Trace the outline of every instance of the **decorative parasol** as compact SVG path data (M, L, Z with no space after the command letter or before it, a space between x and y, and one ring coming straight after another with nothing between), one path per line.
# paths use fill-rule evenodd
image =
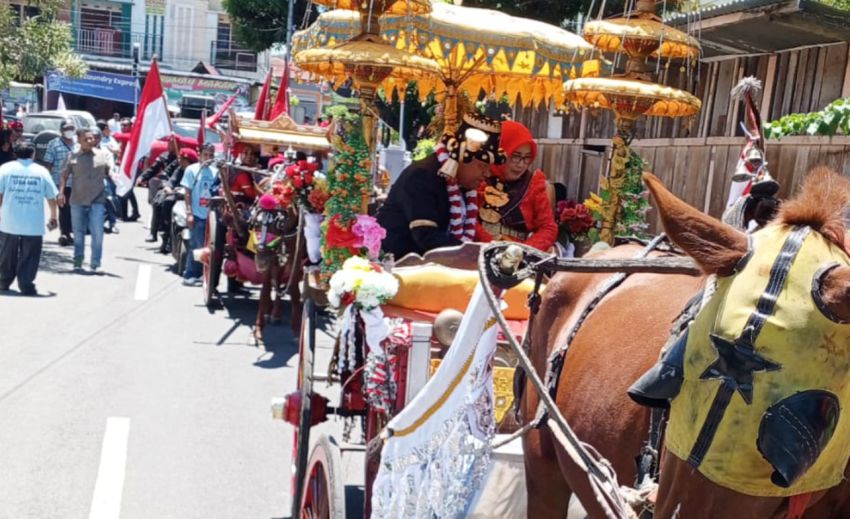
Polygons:
M372 0L368 3L361 0L312 0L312 3L336 9L361 12L369 10L371 3L371 10L379 15L392 14L403 15L409 13L425 13L431 11L431 0Z
M603 203L601 209L603 220L600 238L610 244L614 242L614 230L620 207L621 192L624 184L629 151L628 145L634 135L636 120L643 116L686 117L695 115L701 109L701 101L690 93L651 82L650 59L664 60L683 59L690 61L698 59L700 51L699 43L687 34L664 25L655 14L656 0L638 0L635 9L623 18L593 21L586 24L583 34L584 38L604 52L625 54L628 58L625 73L617 77L598 77L573 79L564 84L565 99L577 107L610 109L615 113L617 133L612 142L612 155L608 175L600 184L611 194Z
M482 90L494 96L506 96L512 106L521 100L526 105L537 105L554 99L557 104L563 101L563 81L576 74L578 66L592 55L594 48L582 38L550 24L510 16L497 11L434 3L432 12L415 15L388 15L381 18L380 36L396 48L413 52L436 61L440 69L440 74L419 79L419 92L422 97L435 90L443 102L446 127L450 128L457 123L457 96L463 90L475 99ZM293 44L295 49L336 45L358 33L361 23L356 14L342 11L323 13L312 26L297 34ZM407 81L390 77L382 84L388 93L395 89L403 97Z

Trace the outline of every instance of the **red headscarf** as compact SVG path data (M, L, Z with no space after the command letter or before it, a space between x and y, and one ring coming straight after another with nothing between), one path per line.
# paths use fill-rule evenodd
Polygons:
M500 142L500 146L503 150L506 158L505 164L491 166L491 171L497 178L503 178L509 161L511 156L517 149L526 144L530 145L533 158L537 158L538 148L529 129L522 124L514 121L507 120L502 122L502 128Z

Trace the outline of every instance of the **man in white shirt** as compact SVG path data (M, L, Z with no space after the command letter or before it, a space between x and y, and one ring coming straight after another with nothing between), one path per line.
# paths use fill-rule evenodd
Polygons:
M56 201L58 190L47 169L33 162L34 148L30 143L22 143L14 149L18 159L7 163L0 167L0 292L8 291L15 278L22 295L37 295L34 281L38 270L45 230L53 230L58 226ZM45 198L49 203L50 217L45 226L44 205Z
M114 113L112 118L108 122L108 127L111 133L116 133L121 131L121 119L120 114Z

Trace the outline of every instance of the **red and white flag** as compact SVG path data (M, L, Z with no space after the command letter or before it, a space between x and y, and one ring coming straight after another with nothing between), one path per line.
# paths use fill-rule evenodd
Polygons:
M206 126L214 129L221 117L228 111L230 107L237 98L238 94L233 94L222 106L217 113L215 113L211 118L207 119Z
M201 115L200 122L197 135L198 149L204 145L205 141L205 131L207 127L207 123L206 110L204 109Z
M254 120L260 121L267 120L268 112L268 99L272 76L272 72L269 71L256 105Z
M137 111L136 119L133 125L130 138L123 155L120 170L114 179L117 189L118 196L123 196L131 190L135 183L138 172L139 161L148 154L154 142L161 138L171 134L172 130L157 63L153 59L141 96Z
M268 119L271 120L275 120L280 115L289 112L289 98L288 85L289 67L287 62L282 74L278 90L274 103L270 111Z

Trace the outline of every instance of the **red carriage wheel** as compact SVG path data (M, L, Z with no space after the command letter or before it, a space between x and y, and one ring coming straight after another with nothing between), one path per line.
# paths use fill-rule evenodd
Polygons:
M301 498L306 479L310 442L310 429L312 425L312 382L315 350L316 346L316 303L310 298L305 298L299 340L298 391L301 396L301 408L298 428L295 432L294 439L292 467L293 518L301 517L300 512Z
M218 216L218 211L211 209L208 214L207 223L205 231L205 241L204 245L208 252L208 256L203 263L203 283L204 303L209 309L215 304L218 284L222 268L225 230L219 221Z
M345 519L346 515L345 502L345 490L340 450L333 438L323 434L319 438L311 454L304 478L303 490L301 495L300 518L305 519Z

